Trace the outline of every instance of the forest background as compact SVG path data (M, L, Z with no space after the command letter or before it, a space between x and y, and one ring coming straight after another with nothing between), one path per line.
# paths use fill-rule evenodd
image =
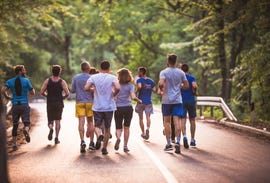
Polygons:
M72 76L80 72L80 63L85 60L89 61L91 65L97 68L102 60L110 60L112 64L112 71L114 75L119 68L124 67L130 69L136 76L139 65L148 68L148 75L157 83L159 76L159 72L166 67L166 53L176 53L178 57L178 63L187 63L190 67L190 73L196 77L200 96L220 96L225 100L237 118L242 121L250 121L251 112L255 113L254 120L270 122L270 20L269 16L270 4L269 0L11 0L0 0L0 83L1 87L6 80L14 76L12 66L23 63L27 69L27 73L38 92L42 83L50 74L50 65L59 64L63 67L62 77L71 85Z

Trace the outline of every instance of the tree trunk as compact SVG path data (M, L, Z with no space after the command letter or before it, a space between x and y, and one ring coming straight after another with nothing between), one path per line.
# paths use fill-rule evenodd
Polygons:
M66 70L68 74L71 74L70 63L70 49L71 41L71 37L70 35L66 35L65 38L64 50L65 54L66 64Z
M222 15L223 9L223 4L222 0L218 0L218 6L216 10L218 18L217 22L218 30L218 31L222 31L217 35L218 41L217 46L219 58L218 58L220 65L222 81L221 90L221 96L224 100L226 102L228 101L227 86L227 64L226 60L225 43L225 38L224 34L222 30L224 29L224 19Z
M0 131L0 176L1 182L6 183L10 182L9 181L8 173L7 162L7 157L6 140L6 124L5 126L6 120L5 121L6 112L6 108L3 103L2 97L1 93L0 95Z

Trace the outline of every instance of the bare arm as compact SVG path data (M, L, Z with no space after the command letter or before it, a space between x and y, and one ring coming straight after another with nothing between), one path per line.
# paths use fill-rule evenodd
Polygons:
M32 95L35 95L35 89L33 87L32 90L31 90L28 92Z
M180 87L184 89L188 89L189 87L189 85L188 80L184 80L181 85Z
M90 91L91 90L92 82L86 82L85 86L84 87L85 92L86 91Z
M1 92L6 99L11 100L12 100L12 97L9 96L7 92L8 90L9 89L5 86L4 86L1 91Z
M159 87L158 94L163 95L164 94L165 86L165 79L164 78L160 78L158 84L158 89Z
M192 90L194 95L197 96L198 95L197 91L198 87L196 82L192 82Z
M114 97L119 93L120 89L120 84L117 82L113 82L114 89L113 94Z
M62 85L65 95L64 94L63 99L66 99L70 94L70 92L68 88L67 84L65 80L62 80Z
M156 87L153 87L152 90L153 93L156 93Z
M141 100L138 98L136 96L134 92L133 91L130 95L131 99L135 101L140 104L142 104L142 100Z
M40 93L41 95L47 97L47 91L48 79L46 79L43 84L41 88Z

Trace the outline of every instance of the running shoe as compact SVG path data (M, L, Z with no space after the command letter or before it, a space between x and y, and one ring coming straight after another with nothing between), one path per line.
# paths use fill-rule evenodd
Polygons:
M117 150L119 149L120 139L117 139L116 143L115 144L114 149Z
M95 146L93 141L91 141L89 145L89 149L92 150L96 150Z
M180 145L181 144L177 143L175 145L175 152L176 154L180 154L181 153L180 149Z
M171 139L171 142L175 144L176 143L175 139Z
M191 140L190 145L191 146L195 147L196 145L196 141L195 140Z
M86 152L85 147L86 149L86 145L84 141L82 141L80 147L80 151L81 153L85 153Z
M102 150L101 150L103 155L107 155L108 153L107 149L106 148L102 148Z
M184 147L187 149L189 148L188 141L186 137L183 138Z
M173 150L173 148L171 144L167 144L164 149L164 151L169 151Z
M144 139L146 139L146 135L145 134L141 134L141 137Z
M100 149L101 145L101 141L103 140L103 135L100 135L97 140L96 143L96 148L97 150Z
M146 132L145 139L148 140L149 138L149 129L147 129Z
M55 144L59 144L60 142L58 138L59 137L55 137Z
M130 151L127 146L124 146L123 151L126 152L126 153Z
M25 137L26 142L28 142L29 144L30 140L30 137L28 132L27 132L24 128L23 133Z
M48 138L48 140L52 140L53 131L52 127L49 131Z

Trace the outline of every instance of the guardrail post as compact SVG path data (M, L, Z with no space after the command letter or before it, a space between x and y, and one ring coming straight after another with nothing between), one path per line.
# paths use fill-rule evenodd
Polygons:
M203 116L202 107L203 106L199 106L200 114L200 116Z

